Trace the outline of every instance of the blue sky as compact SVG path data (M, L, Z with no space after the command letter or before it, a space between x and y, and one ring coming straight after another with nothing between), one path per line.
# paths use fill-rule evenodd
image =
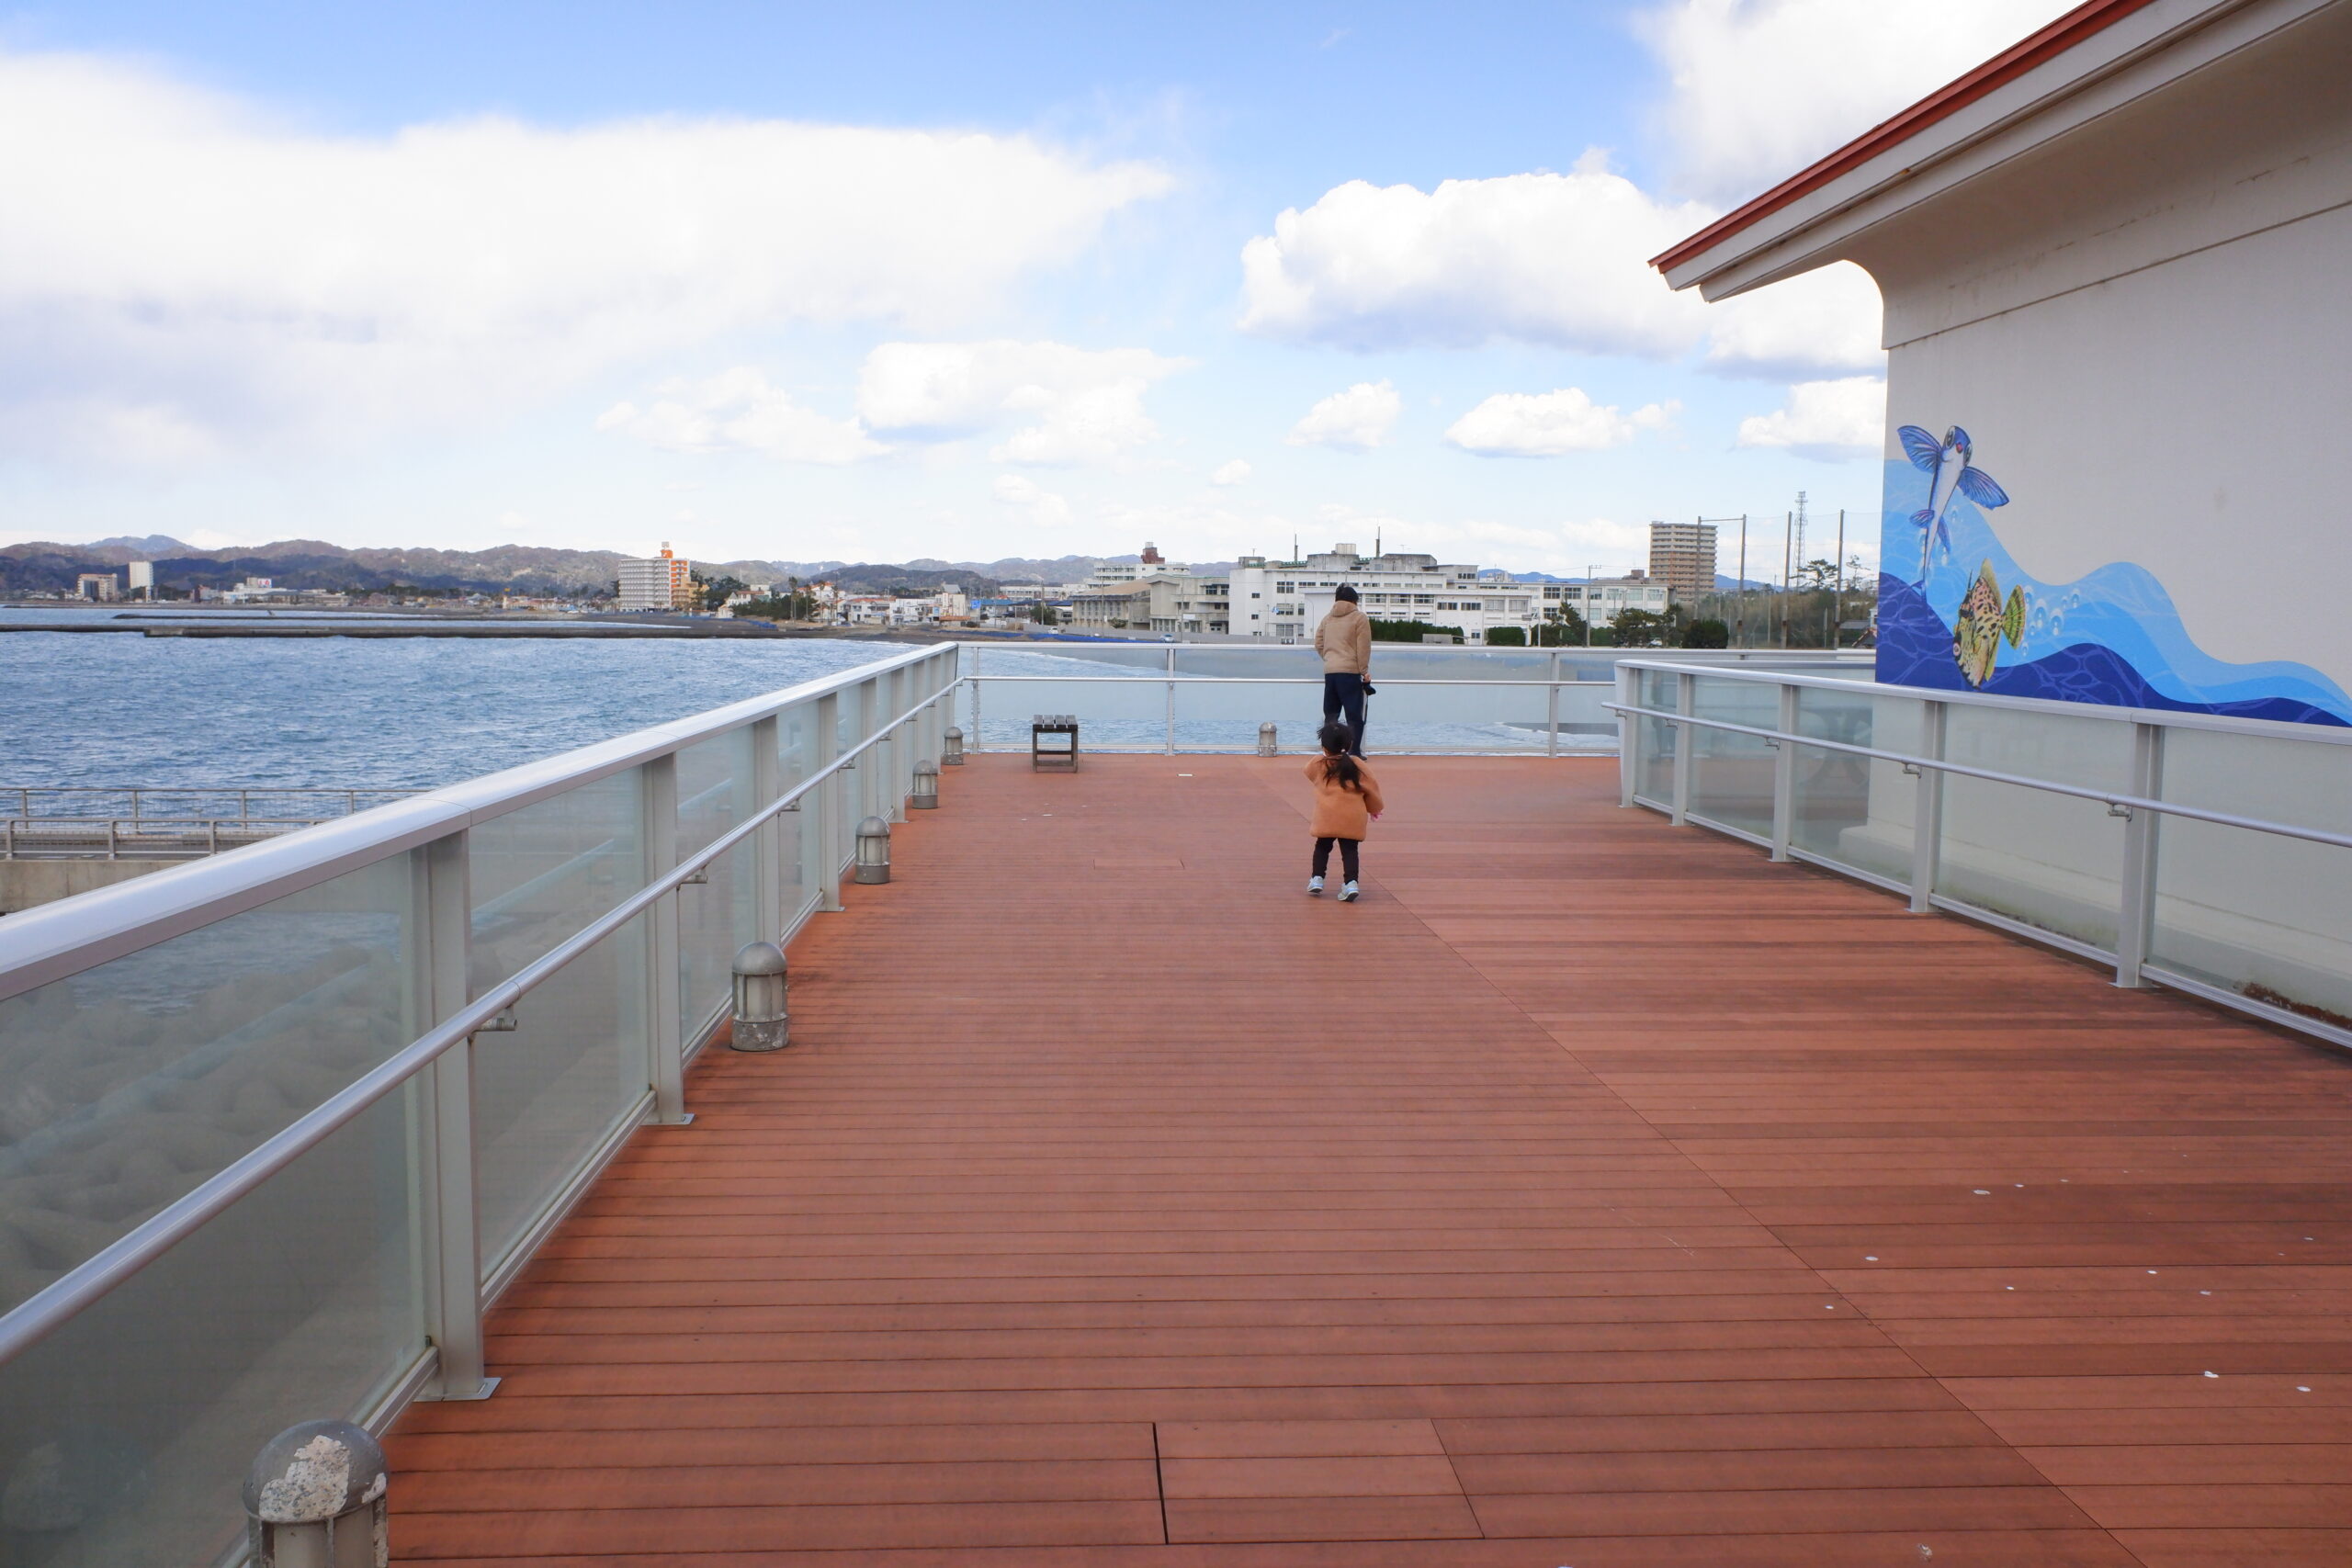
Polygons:
M210 544L308 536L352 545L526 543L805 559L1122 553L1151 537L1176 559L1351 540L1555 572L1637 564L1647 519L1757 513L1777 521L1801 489L1829 521L1877 506L1875 297L1861 276L1818 275L1718 308L1667 296L1645 255L2054 15L2049 0L1989 0L1958 26L1909 0L1660 0L1660 4L1406 6L152 6L90 4L0 13L0 540L163 532Z

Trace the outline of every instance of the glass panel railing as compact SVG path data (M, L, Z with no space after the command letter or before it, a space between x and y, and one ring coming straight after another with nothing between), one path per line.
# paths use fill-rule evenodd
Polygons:
M680 1037L691 1049L730 996L733 956L743 944L758 939L756 844L748 842L714 860L707 868L707 882L679 888ZM754 813L752 735L749 726L682 750L676 761L678 790L676 853L683 858L720 837Z
M1772 829L1777 751L1764 739L1693 725L1690 736L1691 773L1689 808L1692 815L1761 837L1769 837ZM1693 675L1693 716L1754 728L1777 728L1779 687L1764 682L1713 678Z
M485 1269L492 1271L529 1232L542 1210L649 1089L650 1021L647 917L639 915L535 989L517 1006L514 1031L479 1034L473 1054L474 1118L479 1211Z
M1936 890L1939 894L2100 950L2111 952L2116 942L2124 824L2103 803L1951 773L1946 777ZM2018 776L2122 792L2130 786L2132 726L2113 719L2055 715L2008 707L1947 704L1945 759Z
M801 841L804 822L814 820L817 804L813 795L804 798L801 810L786 812L775 818L785 928L788 930L815 897L814 888L803 881ZM804 782L815 769L815 706L807 703L780 714L777 723L778 788L786 792Z
M594 1148L624 1108L636 1102L649 1084L648 958L642 917L568 966L523 1000L514 1032L482 1033L474 1051L475 1134L485 1263L502 1257L526 1233L543 1205ZM645 885L641 772L632 768L477 825L469 835L474 908L470 959L472 988L477 996L539 957Z
M412 1172L416 1164L412 1089L378 1103L63 1325L0 1368L1 1561L26 1568L95 1568L107 1564L203 1568L243 1534L238 1487L259 1446L293 1419L322 1412L360 1412L378 1403L425 1349ZM156 1124L120 1164L124 1176L205 1144Z
M1917 782L1895 762L1800 745L1794 760L1791 845L1837 865L1906 884L1911 874ZM1914 698L1813 687L1799 688L1796 733L1910 755L1918 754L1925 705Z
M2266 1003L2301 1012L2339 1028L2352 1029L2352 850L2173 817L2165 817L2158 826L2152 962ZM2208 809L2352 835L2352 747L2181 728L2165 735L2161 796Z
M423 1032L416 1004L416 872L405 853L0 1002L0 1310L16 1305L274 1134Z

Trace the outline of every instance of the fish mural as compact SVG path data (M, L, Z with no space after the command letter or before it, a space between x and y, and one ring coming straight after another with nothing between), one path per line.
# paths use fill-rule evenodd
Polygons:
M1959 606L1952 645L1955 660L1970 688L1982 688L1994 673L2001 642L2006 641L2013 649L2022 644L2028 610L2021 586L2013 586L2004 603L1993 564L1987 559Z
M1886 684L2343 727L2352 726L2352 693L2311 665L2285 660L2232 663L2205 651L2189 632L2164 583L2129 560L2109 562L2069 581L2043 581L2015 559L1987 520L1987 513L2010 503L2008 493L1973 463L1977 449L1966 430L1954 424L1939 441L1922 426L1904 424L1897 431L1903 455L1885 460L1876 674ZM1920 555L1917 580L1902 575L1915 540ZM1980 561L1973 574L1959 562Z
M1940 442L1921 426L1903 424L1896 434L1912 465L1931 476L1928 504L1911 513L1911 522L1922 530L1919 583L1925 585L1936 546L1948 559L1951 546L1946 514L1955 492L1963 496L1986 510L2007 504L2009 499L2004 489L1982 469L1973 467L1973 445L1965 428L1951 426Z

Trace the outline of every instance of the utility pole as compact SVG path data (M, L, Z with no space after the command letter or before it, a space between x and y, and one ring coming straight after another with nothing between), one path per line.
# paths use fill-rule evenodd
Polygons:
M1747 594L1747 555L1748 519L1747 514L1740 514L1741 532L1736 628L1735 646L1745 647L1745 616Z
M1844 585L1846 573L1845 537L1846 511L1841 508L1838 513L1838 541L1836 564L1835 591L1832 616L1832 634L1829 645L1833 649L1838 648L1842 636L1842 614Z
M1780 647L1785 650L1789 645L1788 614L1794 523L1794 513L1784 513L1784 555L1783 576L1780 597Z
M1586 628L1586 646L1589 650L1592 645L1593 604L1592 599L1594 579L1597 573L1597 566L1588 565L1588 579L1584 598L1583 608Z

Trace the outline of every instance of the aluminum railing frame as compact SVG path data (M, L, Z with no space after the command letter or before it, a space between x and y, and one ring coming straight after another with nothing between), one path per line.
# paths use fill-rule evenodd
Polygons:
M0 1364L38 1343L373 1105L426 1072L435 1131L425 1201L435 1232L428 1276L428 1337L445 1397L475 1397L487 1391L480 1371L480 1314L642 1120L627 1114L510 1248L505 1268L482 1276L471 1212L471 1145L454 1124L469 1116L469 1043L537 987L640 915L662 905L712 862L764 831L811 795L838 795L840 776L953 698L956 649L927 648L510 772L493 804L469 784L250 847L243 859L194 863L143 918L107 925L105 915L126 901L99 895L26 912L0 931L0 1000L423 846L435 934L452 937L427 956L440 1023L0 1317ZM466 831L472 826L642 763L664 761L695 742L765 722L806 703L829 720L844 688L870 689L881 680L914 692L916 667L933 665L939 678L914 704L887 717L875 713L856 744L835 754L820 727L820 761L803 780L660 874L538 958L479 995L466 998ZM823 823L801 846L835 884L834 897L806 902L792 929L821 908L840 908L836 886L848 847L824 839ZM435 1378L413 1368L399 1381L410 1390L369 1418L383 1422ZM660 1112L673 1102L657 1073L639 1109Z
M989 750L983 739L981 684L988 682L1166 684L1162 755L1177 755L1175 694L1182 685L1261 684L1320 687L1321 676L1222 676L1182 673L1175 668L1179 653L1305 654L1313 651L1303 644L1243 641L1206 643L1115 642L1107 639L1088 643L973 640L959 645L973 655L973 668L959 676L968 688L967 749L976 752ZM1560 689L1588 690L1608 685L1607 680L1562 679L1563 660L1579 659L1589 665L1610 650L1577 648L1436 648L1397 643L1386 646L1400 653L1449 655L1467 661L1492 655L1545 655L1549 675L1520 679L1486 678L1434 679L1382 676L1381 687L1546 688L1545 757L1560 757ZM1130 675L990 674L978 667L983 650L1033 653L1082 661L1086 647L1152 650L1164 654L1164 669L1148 670L1137 663ZM1764 662L1860 666L1852 650L1690 650L1690 660L1713 672ZM1459 755L1460 749L1419 753L1402 751L1392 754Z
M1636 696L1640 671L1675 675L1678 705L1669 711L1626 699L1602 705L1621 717L1621 805L1660 810L1677 826L1695 824L1765 848L1774 862L1804 861L1905 897L1912 913L1951 912L2112 967L2116 987L2132 990L2155 985L2183 991L2349 1051L2352 1032L2152 962L2158 822L2166 816L2350 850L2352 835L2160 799L2165 730L2191 728L2340 746L2352 745L2352 734L2291 733L2274 722L2145 710L2083 711L2083 705L1889 685L1862 688L1876 695L1921 703L1926 749L1915 753L1840 741L1797 731L1795 692L1804 686L1856 692L1856 683L1807 676L1717 669L1691 671L1653 661L1625 660L1619 663L1619 698ZM1942 828L1942 782L1961 776L2103 804L2126 823L2119 882L2117 944L2113 952L1935 892ZM1917 777L1911 874L1905 884L1793 846L1793 761L1799 747L1894 763ZM1949 711L1960 705L2007 708L2092 722L2130 723L2132 728L2132 790L2106 790L1956 762L1942 756ZM1774 751L1773 830L1769 838L1690 812L1690 748L1678 739L1672 761L1670 800L1662 803L1640 793L1634 727L1644 718L1668 724L1679 735L1698 728L1759 739ZM1700 676L1774 684L1781 694L1777 728L1699 716L1691 710Z

